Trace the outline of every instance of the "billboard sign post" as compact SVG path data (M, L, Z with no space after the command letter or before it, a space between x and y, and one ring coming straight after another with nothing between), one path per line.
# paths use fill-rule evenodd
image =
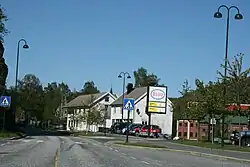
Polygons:
M154 86L150 86L148 87L147 100L147 112L149 113L162 114L166 114L167 102L167 87L163 86L158 87Z

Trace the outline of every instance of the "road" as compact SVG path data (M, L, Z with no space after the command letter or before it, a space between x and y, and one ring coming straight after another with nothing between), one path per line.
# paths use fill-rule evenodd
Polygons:
M199 166L206 167L245 167L250 165L242 164L235 162L205 158L206 157L198 157L181 153L164 151L162 150L155 150L140 148L130 148L111 145L104 142L102 143L89 138L85 138L65 136L33 136L24 138L25 139L7 141L2 143L0 147L0 167L55 167L55 165L62 167L135 167L185 167L201 167ZM56 162L55 161L55 157L58 158Z

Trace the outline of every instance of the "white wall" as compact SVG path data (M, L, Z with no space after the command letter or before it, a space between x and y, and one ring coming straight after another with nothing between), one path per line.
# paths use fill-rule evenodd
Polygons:
M167 105L167 109L166 114L151 114L151 124L154 125L158 125L162 130L162 134L167 134L171 135L172 133L172 125L173 117L172 108L172 104L170 100L168 98ZM146 96L144 96L140 101L136 103L135 108L135 110L131 112L130 117L132 120L133 118L133 123L143 123L148 124L148 116L145 111L146 103ZM121 119L122 116L121 111L121 107L112 107L111 110L111 124L109 127L111 126L113 122L117 122L115 121ZM124 118L127 118L127 113L125 110L124 114ZM136 110L139 109L140 114L137 113Z

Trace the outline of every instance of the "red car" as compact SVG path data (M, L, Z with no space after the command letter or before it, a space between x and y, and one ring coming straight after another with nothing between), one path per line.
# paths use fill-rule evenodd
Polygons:
M159 137L159 134L161 134L161 130L159 126L155 125L150 125L150 137ZM149 125L143 125L140 130L140 131L139 135L142 136L148 136L148 133Z

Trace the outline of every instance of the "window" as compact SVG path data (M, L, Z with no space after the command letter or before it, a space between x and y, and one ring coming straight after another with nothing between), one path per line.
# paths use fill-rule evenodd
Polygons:
M196 138L198 136L196 131L195 136Z
M193 132L190 132L190 137L193 137Z
M182 125L182 123L180 121L179 124L180 128Z
M178 135L179 137L182 136L182 132L178 132Z
M193 127L195 125L192 123L190 123L190 127Z
M105 98L105 102L109 102L109 96L108 96L106 97Z
M187 132L184 132L184 136L186 137L187 136Z
M205 132L206 132L206 129L203 128L202 131Z
M184 123L184 126L187 127L188 125L188 123Z

